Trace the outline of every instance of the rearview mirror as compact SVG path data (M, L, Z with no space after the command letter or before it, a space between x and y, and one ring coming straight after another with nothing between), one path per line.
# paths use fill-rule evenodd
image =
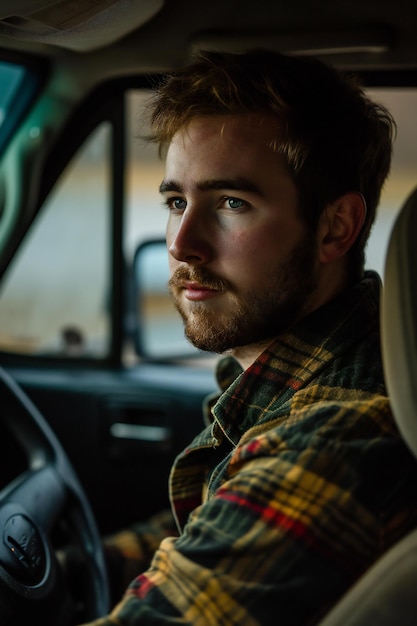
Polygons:
M183 323L171 300L167 286L169 278L168 257L165 240L151 240L140 244L136 251L134 259L134 281L136 324L135 336L136 350L140 356L161 359L177 357L183 357L201 354L184 337Z

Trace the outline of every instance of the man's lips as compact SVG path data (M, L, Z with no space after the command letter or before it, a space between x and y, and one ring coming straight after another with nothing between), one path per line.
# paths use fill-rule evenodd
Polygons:
M213 297L221 293L218 289L208 286L192 281L185 281L181 284L184 290L184 295L186 299L193 301L200 301L208 299Z

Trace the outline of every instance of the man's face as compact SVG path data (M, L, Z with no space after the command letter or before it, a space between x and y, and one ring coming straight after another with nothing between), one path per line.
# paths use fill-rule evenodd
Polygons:
M307 312L309 299L316 287L317 264L314 234L309 233L299 217L296 188L289 175L282 157L273 150L278 131L271 119L254 116L219 116L198 117L174 135L167 154L165 178L160 188L169 210L167 233L171 279L170 290L175 304L183 318L187 337L198 348L221 353L238 347L261 344L275 337Z

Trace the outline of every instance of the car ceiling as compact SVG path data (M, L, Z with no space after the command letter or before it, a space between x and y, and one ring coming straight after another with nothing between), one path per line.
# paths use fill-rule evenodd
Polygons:
M0 4L0 47L17 48L52 57L82 54L93 57L98 54L109 69L119 67L121 58L130 57L130 63L124 63L124 70L160 71L187 63L194 49L207 48L238 51L254 47L267 47L291 53L308 53L327 58L330 62L355 68L415 67L417 63L417 3L413 0L338 0L320 3L315 0L214 0L205 3L194 0L101 0L86 2L82 0L3 0ZM108 45L112 43L111 54L106 54Z

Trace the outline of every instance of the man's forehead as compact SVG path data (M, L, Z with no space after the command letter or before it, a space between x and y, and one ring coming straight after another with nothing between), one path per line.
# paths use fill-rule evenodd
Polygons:
M173 144L183 143L188 141L201 140L201 138L214 137L221 138L227 141L228 137L232 139L236 137L243 139L247 138L251 140L256 138L263 141L267 147L270 143L276 145L282 135L281 130L282 126L277 118L271 114L251 113L245 114L221 114L193 117L186 124L179 128L172 138L168 148Z
M160 191L179 191L180 187L205 191L216 189L224 189L246 191L258 193L274 179L288 175L287 165L279 149L281 144L276 121L261 115L253 116L240 116L222 115L195 118L189 125L177 132L168 148L165 165L165 179Z

